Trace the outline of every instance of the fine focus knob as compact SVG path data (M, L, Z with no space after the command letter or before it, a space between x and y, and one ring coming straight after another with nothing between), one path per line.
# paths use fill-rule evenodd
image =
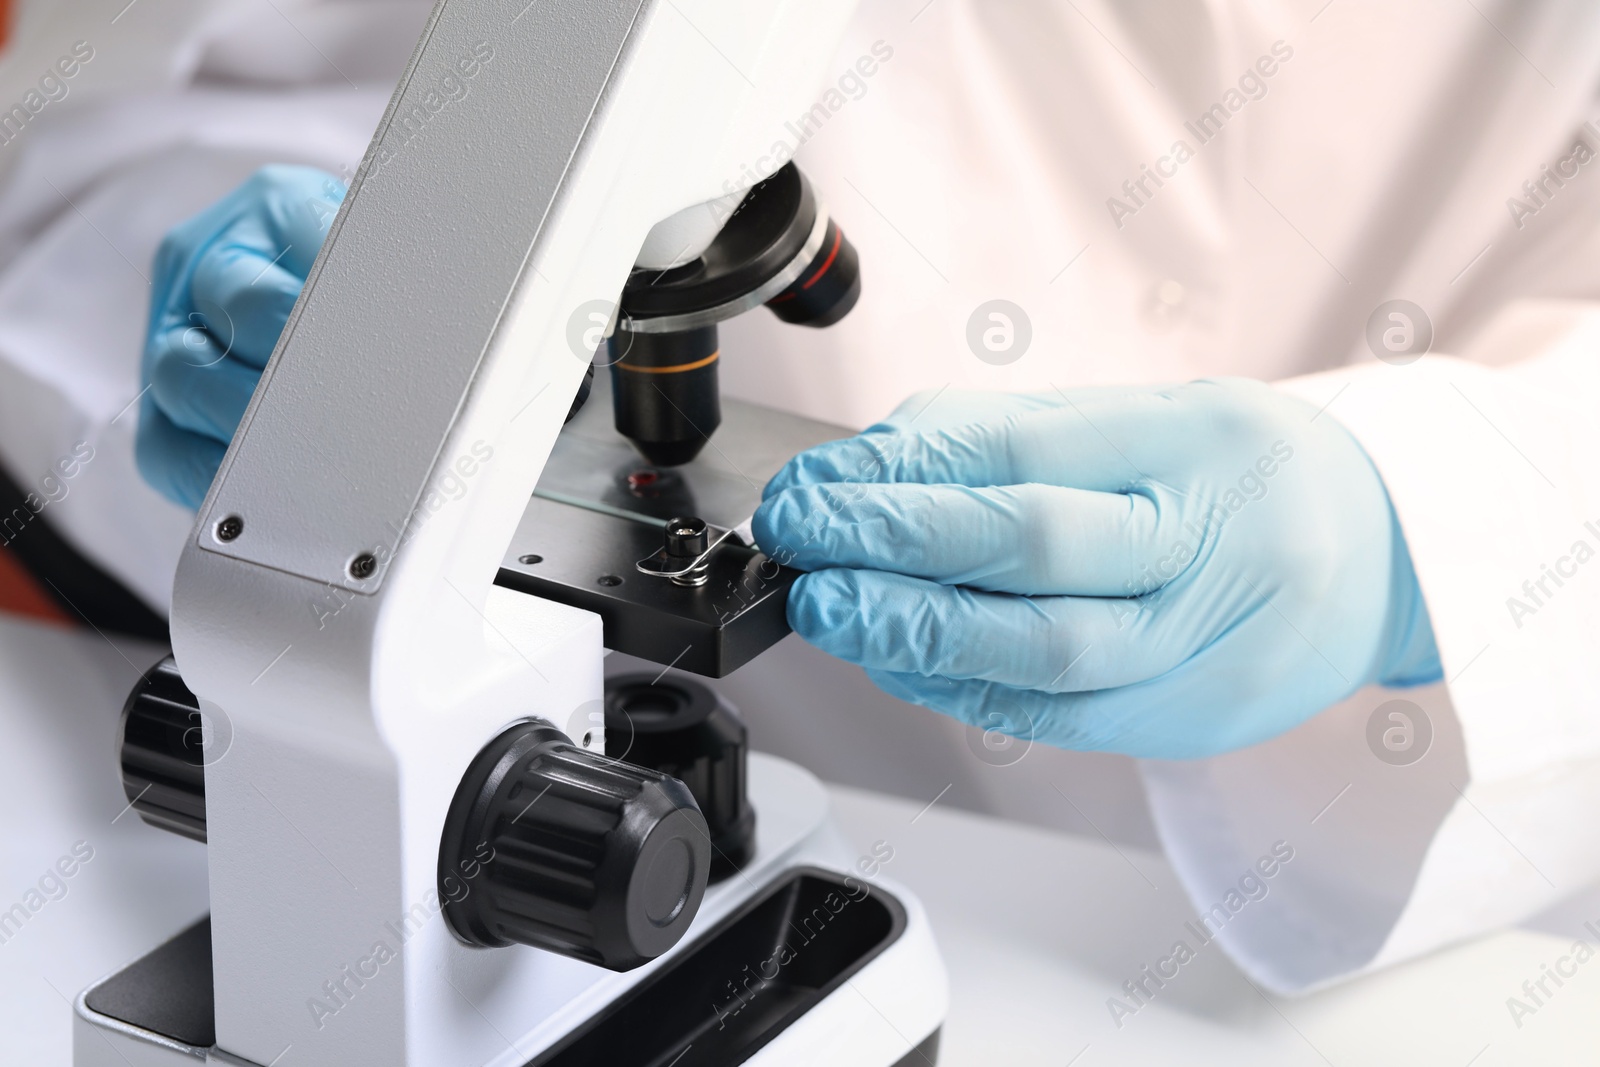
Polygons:
M135 686L124 705L120 738L120 765L125 794L131 806L146 823L202 842L206 841L206 821L204 769L212 739L202 721L198 700L183 682L174 659L170 655L148 670Z
M468 768L449 811L441 847L439 877L444 914L456 935L468 944L494 948L516 943L545 949L619 971L634 968L666 952L682 938L698 910L707 885L711 851L705 823L686 785L662 774L580 749L550 723L534 720L516 724L487 745ZM460 871L477 871L463 893Z
M606 755L661 772L682 781L691 791L707 824L712 852L711 877L715 882L747 864L755 848L755 815L747 796L748 729L736 713L706 687L684 678L662 679L643 674L616 677L608 681L605 700Z

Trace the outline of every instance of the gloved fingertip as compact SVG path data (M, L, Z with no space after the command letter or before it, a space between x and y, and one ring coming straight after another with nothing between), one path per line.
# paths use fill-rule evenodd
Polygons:
M757 543L767 555L784 565L804 569L815 559L815 553L808 551L817 533L808 526L807 517L814 514L809 492L802 488L793 488L774 495L761 505L752 518L752 531Z
M777 501L768 497L758 508L751 519L751 531L757 546L770 557L783 561L786 556L793 555L786 548L782 534L783 524L782 505Z
M198 510L210 488L226 452L226 444L184 430L173 424L147 395L141 406L139 424L136 432L134 454L136 469L147 484L167 500L193 511Z
M146 483L165 499L193 511L197 510L203 494L197 500L190 479L184 478L182 470L165 459L149 458L143 451L136 453L137 467L141 476Z
M175 478L175 500L191 511L199 511L217 475L227 447L211 441L204 441L181 467Z
M806 472L808 453L802 453L790 459L769 481L763 490L763 500L769 500L778 495L805 484L808 480Z
M762 501L766 502L793 485L793 476L789 473L794 461L790 460L767 482L762 491Z
M173 482L172 490L168 495L171 500L192 512L198 512L211 481L207 479L204 487L199 486L196 479L191 477L179 477Z
M813 484L819 480L817 475L818 465L822 459L821 450L828 448L828 443L804 451L792 457L770 481L766 489L768 496Z
M825 619L829 611L825 602L831 594L827 582L820 580L820 574L803 574L789 589L786 606L786 617L790 627L804 639L814 644L813 636L826 631Z
M809 643L839 658L854 662L859 659L861 642L851 636L865 624L859 604L859 591L850 571L828 570L802 575L790 589L787 605L787 617L791 628Z

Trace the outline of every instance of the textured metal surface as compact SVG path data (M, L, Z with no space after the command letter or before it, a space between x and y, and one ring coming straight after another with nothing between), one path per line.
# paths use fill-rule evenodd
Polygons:
M642 0L542 0L510 25L515 6L441 3L424 37L422 57L403 82L297 305L240 436L250 447L236 446L200 531L204 548L365 593L378 588L506 306L508 289L521 274L635 18ZM230 514L244 517L244 533L226 545L211 535L214 522ZM364 581L346 574L352 559L376 551L381 565ZM466 85L465 95L453 100L447 85ZM428 269L395 271L395 264L421 264Z
M209 918L198 922L136 962L85 991L84 1003L91 1011L180 1044L203 1049L215 1043L210 924Z

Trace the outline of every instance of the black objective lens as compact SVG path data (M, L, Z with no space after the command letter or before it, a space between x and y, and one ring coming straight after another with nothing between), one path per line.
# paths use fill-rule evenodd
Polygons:
M648 462L661 467L679 466L694 460L721 421L717 366L719 355L718 329L714 326L667 333L632 333L619 328L611 340L613 353L626 353L611 366L615 425L618 432L631 440Z
M836 222L829 220L821 250L791 286L768 302L766 306L784 322L819 328L834 325L853 309L861 294L861 277L859 256Z
M763 303L785 322L814 327L830 326L844 317L859 300L862 285L859 256L835 222L819 223L821 209L805 176L791 163L753 187L699 259L667 270L634 270L622 294L622 321L665 329L682 326L681 332L634 333L621 326L612 339L615 427L655 466L676 466L692 461L721 422L716 370L717 340L714 324ZM820 228L823 237L815 253L809 249Z

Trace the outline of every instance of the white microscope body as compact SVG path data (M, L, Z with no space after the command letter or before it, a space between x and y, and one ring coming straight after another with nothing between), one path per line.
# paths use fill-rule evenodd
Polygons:
M468 764L506 726L536 715L568 730L602 700L602 623L595 614L495 586L495 577L588 366L568 341L575 314L597 301L615 300L656 224L670 218L688 248L713 236L683 212L729 196L752 160L768 154L787 121L810 110L855 3L842 0L439 0L203 508L177 574L172 624L175 659L206 716L231 727L229 750L205 768L215 1044L202 1048L96 1009L92 990L79 1000L75 1058L79 1067L208 1062L290 1067L509 1067L548 1062L549 1051L797 867L851 873L855 860L827 826L825 793L805 772L773 759L752 759L751 796L761 820L754 860L708 891L689 935L661 959L621 974L535 947L467 947L438 916L441 827ZM875 1065L928 1061L947 1001L943 969L919 904L896 889L903 913L894 941L740 1063ZM445 479L468 484L457 500L436 491Z

